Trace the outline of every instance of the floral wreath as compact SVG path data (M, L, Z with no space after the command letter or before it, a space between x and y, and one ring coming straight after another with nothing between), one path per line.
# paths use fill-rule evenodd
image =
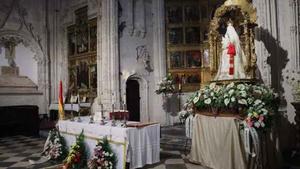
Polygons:
M66 157L67 153L66 145L65 142L64 138L60 135L60 133L57 129L53 129L51 130L50 131L48 137L45 144L44 149L42 153L42 156L45 156L47 159L52 160L62 160Z
M86 161L87 161L85 149L84 143L84 139L83 130L77 138L76 136L76 142L75 144L71 146L71 150L70 150L68 155L66 159L64 161L63 169L70 169L68 168L77 169L82 169L86 165Z
M115 153L113 152L111 148L108 140L107 137L104 137L103 140L99 140L95 148L94 149L94 153L92 157L88 162L88 168L91 169L115 169L116 167L116 161L117 161Z

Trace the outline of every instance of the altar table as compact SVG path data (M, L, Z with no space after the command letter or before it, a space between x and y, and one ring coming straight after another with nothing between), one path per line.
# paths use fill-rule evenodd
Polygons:
M60 120L58 123L59 130L66 141L67 146L71 146L75 141L75 136L80 134L81 131L84 130L85 139L85 143L87 147L88 158L92 154L98 139L102 139L105 135L108 138L113 151L117 156L117 169L125 168L126 162L130 162L130 169L143 167L144 165L159 162L160 158L160 124L154 124L140 128L135 128L131 127L125 128L119 126L113 127L109 125L92 124L88 124L89 118L85 117L82 117L82 122L71 121L67 120ZM127 122L130 123L135 123L133 122Z
M208 167L215 169L246 169L246 152L245 154L243 143L240 137L240 132L238 123L234 117L220 117L208 116L197 114L194 118L193 127L193 131L191 153L191 161L195 162Z

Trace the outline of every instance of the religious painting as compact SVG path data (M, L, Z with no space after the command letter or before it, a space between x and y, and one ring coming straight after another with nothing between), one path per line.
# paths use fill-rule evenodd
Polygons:
M76 70L77 74L77 88L82 89L87 89L89 86L89 68L87 63L85 62L80 62L78 66L77 64Z
M184 67L184 61L183 52L177 51L173 52L170 52L169 56L170 60L170 68L180 68Z
M90 68L90 87L96 89L97 87L97 65L95 64L93 65L91 65Z
M186 39L185 40L187 44L196 44L200 43L200 28L198 27L187 27L185 30Z
M195 84L195 83L199 84L201 82L200 77L200 75L196 73L188 73L190 74L186 74L185 77L185 83L190 84Z
M199 7L198 6L194 6L190 5L192 6L185 6L184 10L185 20L187 22L199 21L200 18L199 13L200 15L199 11Z
M77 49L77 53L83 53L88 51L88 42L89 38L88 27L87 7L85 7L80 9L79 9L75 11L76 29L76 35Z
M170 23L177 23L182 22L183 17L182 16L182 7L180 6L170 6L172 7L167 7L167 22Z
M187 66L189 68L200 68L201 64L201 55L200 51L188 51L186 52Z
M90 31L89 29L90 33L90 51L96 51L97 47L97 26L95 25L91 26L90 27Z
M73 56L75 53L75 46L76 42L75 31L74 27L70 27L69 29L68 27L67 39L68 37L68 56Z
M181 28L170 28L168 34L168 40L169 44L181 44L183 41L183 29Z

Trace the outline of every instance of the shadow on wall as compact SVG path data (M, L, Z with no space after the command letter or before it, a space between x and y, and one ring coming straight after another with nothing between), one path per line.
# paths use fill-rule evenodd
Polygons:
M280 96L280 106L285 107L288 105L284 96L284 89L282 83L284 79L282 73L283 69L285 68L288 61L288 54L287 50L283 49L277 39L274 38L270 32L266 29L260 27L256 29L260 36L256 36L256 40L263 42L264 45L270 55L267 59L267 63L271 66L271 85ZM272 134L273 140L274 148L277 147L275 142L276 138L279 139L279 146L280 146L279 150L283 152L291 148L295 145L295 125L291 124L288 120L286 114L279 112L277 117L275 118L274 123L275 123Z

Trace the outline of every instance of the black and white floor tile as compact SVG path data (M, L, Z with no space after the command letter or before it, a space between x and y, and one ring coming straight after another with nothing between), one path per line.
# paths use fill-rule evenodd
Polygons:
M24 136L14 136L12 137L8 137L0 138L0 169L19 169L34 168L32 169L49 168L47 167L53 168L56 164L52 162L47 162L43 164L35 165L31 165L28 160L37 160L40 158L40 154L43 149L45 138L40 138ZM158 163L152 165L148 165L142 168L145 169L204 169L202 166L195 165L188 163L184 154L177 151L173 151L161 150L161 161Z
M48 162L44 164L40 165L31 165L28 160L37 160L40 158L41 152L43 148L45 140L46 139L42 138L23 136L19 135L19 136L8 137L0 138L0 169L9 169L30 168L42 168L44 167L53 165L53 163L52 162Z

